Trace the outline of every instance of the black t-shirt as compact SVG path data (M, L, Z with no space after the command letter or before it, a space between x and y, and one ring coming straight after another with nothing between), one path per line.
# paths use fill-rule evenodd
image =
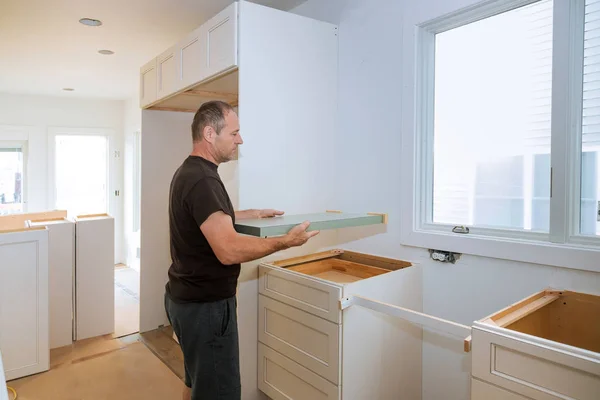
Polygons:
M240 264L232 265L224 265L217 258L200 228L201 224L214 212L222 211L230 216L235 223L235 212L226 190L218 174L217 165L201 157L189 156L175 173L170 187L169 208L170 242L172 263L168 272L169 281L166 286L167 294L176 302L207 302L220 300L234 296L240 271Z

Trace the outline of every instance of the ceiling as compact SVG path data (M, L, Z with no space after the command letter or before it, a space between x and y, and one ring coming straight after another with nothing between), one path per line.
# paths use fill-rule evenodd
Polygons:
M233 0L26 0L0 0L0 93L10 93L122 99L137 96L139 68L148 61L230 4ZM250 0L253 2L288 11L306 0ZM101 20L102 26L91 27L80 24L78 20L85 17ZM115 51L113 55L102 55L97 52L104 49ZM74 88L70 93L62 88Z

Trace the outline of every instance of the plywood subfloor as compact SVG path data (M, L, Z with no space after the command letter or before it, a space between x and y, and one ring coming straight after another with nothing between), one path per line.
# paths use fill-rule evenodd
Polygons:
M136 340L137 335L126 340L102 338L86 341L54 351L51 357L53 366L51 371L9 382L9 385L17 390L19 400L79 400L84 399L105 400L180 399L183 386L182 381L143 344Z

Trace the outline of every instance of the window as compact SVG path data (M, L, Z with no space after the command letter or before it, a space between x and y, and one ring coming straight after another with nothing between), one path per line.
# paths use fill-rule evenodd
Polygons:
M24 171L26 165L24 147L23 143L0 142L0 215L24 212Z
M404 75L407 89L403 103L403 174L408 186L415 188L403 197L409 207L403 206L402 227L402 244L554 265L568 266L568 254L595 271L600 269L594 261L600 246L600 0L498 0L494 2L482 2L445 15L431 7L417 7L405 17Z
M534 171L532 167L540 141L550 148L552 28L552 1L545 0L449 30L435 35L433 155L433 223L516 229L533 229L533 218L540 220L549 219L549 214L540 215L540 208L534 207L533 189L535 178L542 178L543 173L550 174L550 169ZM536 203L545 200L538 197ZM549 192L540 195L549 197Z
M70 216L85 214L96 214L108 212L108 179L109 175L108 166L108 138L104 136L80 135L59 135L55 136L56 156L55 160L56 198L55 203L57 209L67 210Z

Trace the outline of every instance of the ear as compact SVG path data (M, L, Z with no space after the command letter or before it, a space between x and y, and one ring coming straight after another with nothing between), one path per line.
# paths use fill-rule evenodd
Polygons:
M216 133L212 127L210 126L205 126L202 133L203 137L203 139L210 143L211 143L214 141L214 137Z

